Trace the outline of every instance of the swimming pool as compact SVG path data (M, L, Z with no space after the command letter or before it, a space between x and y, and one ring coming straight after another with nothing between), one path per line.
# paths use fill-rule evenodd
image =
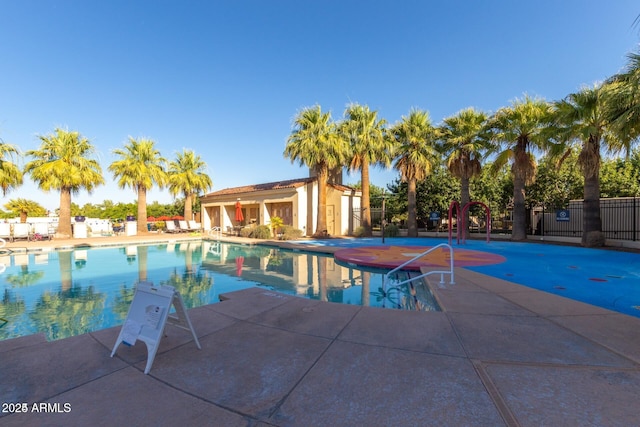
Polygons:
M132 301L136 283L144 281L173 286L181 293L186 306L190 308L218 302L220 294L257 286L307 298L340 303L373 306L392 306L391 301L380 292L384 272L338 265L330 255L290 251L264 246L252 246L203 241L186 243L114 247L22 253L5 253L0 256L0 263L7 268L0 275L0 318L7 319L6 323L0 320L0 340L43 332L50 341L122 324Z
M43 332L50 341L122 324L126 316L137 282L143 280L174 286L180 291L188 308L218 302L220 294L255 286L308 298L341 303L376 306L391 306L399 301L390 301L382 291L383 271L340 265L330 256L302 251L286 251L266 246L248 246L205 241L199 242L86 249L61 251L0 254L0 263L7 267L0 275L0 318L8 319L6 323L0 320L0 340ZM502 255L506 261L497 264L467 267L478 272L630 315L640 317L640 255L636 253L545 244L471 240L460 247ZM380 238L365 239L339 239L300 241L299 245L338 247L373 246L382 244ZM386 238L385 245L434 246L447 240L430 238Z
M488 243L483 240L468 240L466 244L454 245L454 248L465 248L500 255L505 258L504 262L479 266L470 266L465 268L533 288L630 315L640 317L640 254L636 251L619 251L607 249L596 249L544 243L499 241L495 240ZM311 246L355 247L383 245L380 237L367 239L337 239L299 242ZM447 238L385 238L385 245L432 246L447 242Z

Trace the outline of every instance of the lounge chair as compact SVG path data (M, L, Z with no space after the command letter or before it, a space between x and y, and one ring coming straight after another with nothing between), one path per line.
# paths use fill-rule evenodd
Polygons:
M5 239L3 240L11 242L13 241L13 237L11 231L11 225L12 224L3 222L4 223L0 223L0 238Z
M20 239L30 240L30 224L26 223L15 223L13 227L13 240Z
M186 220L181 220L177 223L179 223L179 227L180 231L185 232L187 232L196 231L191 229Z
M192 220L191 220L187 222L191 231L201 231L202 229L201 223L197 223L196 221Z
M52 236L49 230L49 224L40 222L42 223L35 223L33 226L33 231L31 235L31 240L51 240Z
M165 223L167 233L178 233L182 231L178 229L177 229L174 222L175 221L169 220Z

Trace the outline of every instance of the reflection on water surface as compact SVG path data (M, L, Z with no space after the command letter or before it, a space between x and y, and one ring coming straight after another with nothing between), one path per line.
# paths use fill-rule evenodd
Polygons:
M288 251L270 247L238 245L216 242L192 242L186 243L82 249L33 253L2 253L0 261L6 268L0 276L0 318L7 319L6 323L0 321L0 340L43 332L50 341L122 324L127 314L136 284L141 281L173 286L181 293L186 306L190 308L218 302L220 294L255 286L312 299L349 304L381 306L390 304L381 291L383 275L379 272L368 272L338 265L332 257L320 254Z

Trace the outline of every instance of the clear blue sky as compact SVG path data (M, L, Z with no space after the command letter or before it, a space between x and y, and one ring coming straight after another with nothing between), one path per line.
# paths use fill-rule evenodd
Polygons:
M190 1L136 0L1 0L0 7L0 138L24 151L39 147L38 135L47 135L57 127L78 131L95 145L107 183L90 195L83 191L72 199L76 203L112 201L133 202L136 196L131 189L119 190L107 168L115 158L111 151L124 145L128 136L152 138L165 158L171 159L184 148L193 149L207 164L215 189L304 177L308 171L282 156L295 114L305 107L319 104L338 120L349 102L364 103L392 124L415 107L429 111L434 124L468 106L493 112L525 94L556 100L616 73L626 65L626 54L639 49L640 25L632 25L640 12L640 3L631 0L597 1L568 0L494 1L267 0ZM0 200L1 205L18 196L33 199L50 209L58 208L59 194L42 192L27 178L24 186ZM377 170L372 173L372 183L382 187L396 179L396 172ZM172 200L166 191L152 190L147 199L167 203ZM360 174L345 175L345 183L358 183Z

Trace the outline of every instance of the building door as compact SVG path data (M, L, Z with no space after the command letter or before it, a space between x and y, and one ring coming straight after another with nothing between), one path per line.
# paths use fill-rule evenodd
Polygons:
M334 205L327 205L327 231L329 235L336 235L335 230L335 214Z
M271 205L271 209L270 213L271 217L276 216L280 217L283 221L283 225L293 225L292 210L292 203L287 202L285 203L275 203Z
M215 207L213 208L207 208L211 222L211 227L219 227L221 226L220 215L220 209L219 207Z

